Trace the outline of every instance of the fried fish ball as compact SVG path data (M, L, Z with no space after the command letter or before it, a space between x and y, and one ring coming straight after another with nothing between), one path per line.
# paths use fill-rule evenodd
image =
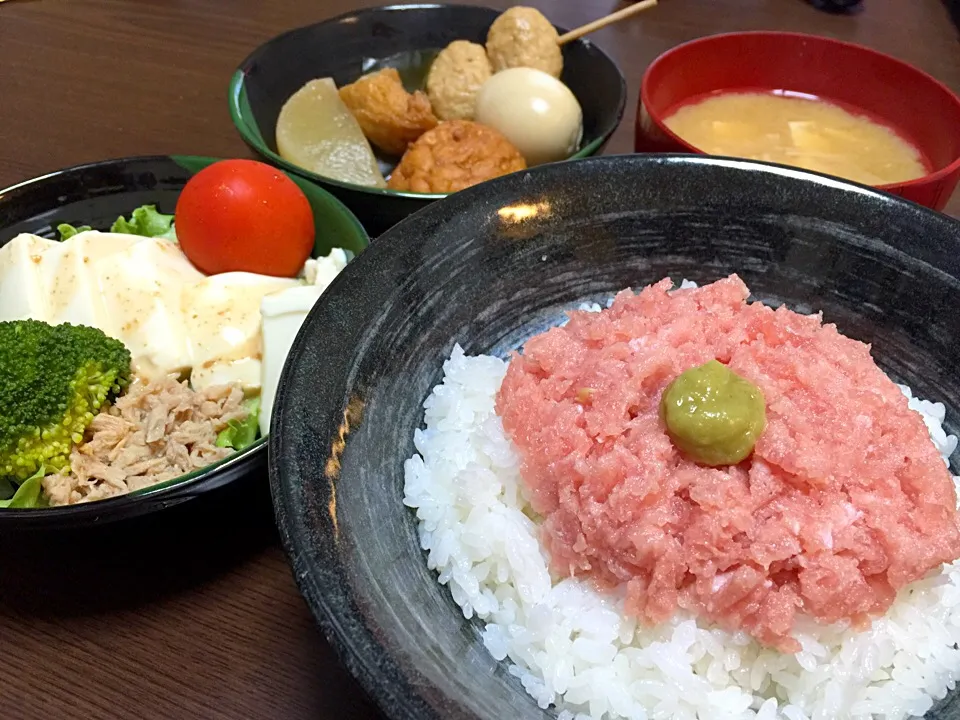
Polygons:
M498 131L481 124L465 120L442 121L437 127L423 134L408 150L388 180L388 187L395 190L432 193L450 193L513 172L525 169L527 164L519 151Z
M494 73L514 67L529 67L538 69L559 79L563 66L562 52L558 42L559 37L555 28L544 15L534 8L517 6L509 9L496 18L488 31L486 48Z
M395 68L387 68L363 76L353 83L339 89L340 98L355 117L368 140L386 154L401 156L411 143L418 139L424 132L435 127L438 121L432 110L428 97L419 90L412 94L408 93L403 86L399 73Z
M458 40L451 43L439 53L430 68L426 81L426 90L436 116L441 120L465 119L471 121L474 117L474 108L478 91L485 81L491 77L492 71L486 51L482 45L463 40Z

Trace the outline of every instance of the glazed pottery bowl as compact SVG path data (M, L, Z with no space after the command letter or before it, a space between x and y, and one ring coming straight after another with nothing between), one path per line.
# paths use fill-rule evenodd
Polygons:
M277 118L285 101L309 80L331 76L339 87L354 81L362 75L386 67L397 67L409 91L423 87L429 65L439 51L458 38L484 44L488 29L499 13L491 8L462 5L420 4L368 8L287 32L260 46L239 66L232 79L229 91L230 110L236 128L250 147L268 161L310 179L342 200L354 212L374 238L404 217L445 195L413 193L366 187L321 176L286 161L278 153L275 139ZM599 153L621 120L626 102L626 82L613 60L588 39L578 39L563 46L564 69L561 79L577 97L584 114L584 135L575 159ZM387 175L397 158L380 157L381 168Z
M213 158L190 156L145 156L111 160L67 168L0 190L0 247L23 231L49 238L57 238L56 225L63 223L105 230L121 215L128 216L133 209L145 204L155 204L160 212L173 213L180 191L193 174L214 162ZM94 502L50 508L0 510L0 531L78 527L109 522L154 512L190 500L264 468L266 461L266 438L261 438L249 447L219 462L188 475L124 495ZM368 245L368 238L359 222L339 201L302 178L292 176L309 199L317 227L314 255L325 255L334 247L345 248L358 255Z
M425 399L442 377L442 364L457 343L467 355L490 354L504 358L584 302L605 303L614 293L670 277L704 284L737 272L760 301L807 313L820 311L846 335L872 344L873 358L897 381L909 383L917 394L946 404L946 430L956 435L960 396L960 316L953 309L960 287L960 222L888 194L775 165L691 155L631 155L588 159L536 168L465 190L404 220L383 236L339 276L311 312L286 364L270 438L270 479L278 526L297 581L317 620L348 666L389 717L404 720L542 719L551 717L483 647L481 620L468 620L429 568L419 542L416 513L404 505L404 461L414 454L413 432L423 424Z

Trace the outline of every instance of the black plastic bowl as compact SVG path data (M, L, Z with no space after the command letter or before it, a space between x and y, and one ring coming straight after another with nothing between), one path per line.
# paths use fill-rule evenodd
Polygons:
M364 74L388 66L398 67L409 86L421 86L433 55L458 38L484 43L488 29L500 12L490 8L465 5L420 4L379 7L357 11L288 32L260 46L239 67L231 80L229 102L233 122L248 145L268 161L313 180L342 200L360 219L374 238L398 221L444 195L401 192L346 183L312 173L279 157L275 137L277 119L284 102L307 82L319 77L332 77L339 87L354 81ZM562 78L577 98L584 112L584 133L581 148L573 157L586 157L600 152L623 117L627 92L624 77L612 59L587 39L578 39L563 47L564 65ZM380 165L387 172L396 159L383 158Z
M64 169L0 190L0 248L22 231L50 238L57 238L56 226L60 223L91 226L97 229L108 229L117 218L144 204L155 204L161 212L173 213L180 191L194 173L214 162L214 158L187 156L147 156L111 160ZM266 438L261 438L250 447L204 469L130 494L93 502L61 507L30 509L0 509L0 532L28 529L64 528L106 523L149 513L179 504L221 487L266 465ZM302 178L291 176L306 194L313 211L317 229L314 255L325 254L333 247L345 248L356 254L366 249L368 238L359 222L339 201Z
M873 344L874 358L896 379L908 382L920 396L946 403L948 432L956 434L960 397L960 314L960 222L878 191L787 168L719 158L642 155L588 159L522 172L460 192L396 225L339 276L312 311L285 367L270 442L271 488L281 535L300 587L315 616L349 668L389 717L403 720L538 719L549 717L482 645L479 624L467 621L428 567L417 538L415 514L403 505L403 461L414 453L413 433L423 420L422 402L442 376L441 364L458 342L467 354L505 355L585 300L602 301L623 287L637 288L667 276L707 283L736 271L759 299L804 311L819 310L845 334ZM930 716L958 718L955 709Z

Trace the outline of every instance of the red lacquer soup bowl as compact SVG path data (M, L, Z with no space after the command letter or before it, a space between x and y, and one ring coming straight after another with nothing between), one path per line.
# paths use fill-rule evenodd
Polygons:
M636 152L702 152L670 131L663 122L679 107L705 96L721 92L784 90L816 96L860 112L887 125L916 147L925 160L930 171L920 179L879 186L884 190L941 211L960 180L960 98L944 85L918 69L892 57L861 46L806 34L761 31L713 35L682 44L659 56L643 75L635 133Z

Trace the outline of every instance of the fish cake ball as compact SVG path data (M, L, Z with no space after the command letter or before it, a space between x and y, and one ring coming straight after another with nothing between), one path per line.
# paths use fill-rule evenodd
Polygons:
M494 73L513 67L532 67L559 78L563 68L562 52L558 44L559 36L551 22L539 11L531 7L516 6L502 13L492 24L487 34L486 49Z
M426 81L426 90L434 112L440 120L452 120L457 119L474 120L476 97L480 88L492 74L491 65L483 45L463 40L458 40L451 43L439 53L430 68Z

